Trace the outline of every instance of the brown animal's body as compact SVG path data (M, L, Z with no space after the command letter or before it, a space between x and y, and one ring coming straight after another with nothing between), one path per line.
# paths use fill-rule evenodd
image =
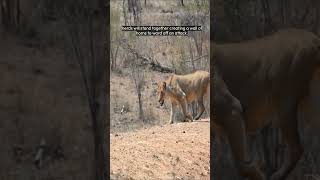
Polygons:
M289 29L277 32L272 35L259 39L246 42L221 45L213 45L211 51L212 77L214 82L212 91L211 99L215 123L221 126L227 136L232 149L233 155L241 175L253 179L265 179L264 175L257 167L254 163L249 163L250 159L247 148L247 134L253 134L262 128L269 124L280 129L282 136L288 147L289 158L283 164L281 168L272 175L270 179L275 180L285 179L289 173L295 166L302 154L303 150L300 141L297 124L297 109L299 104L309 91L309 84L316 66L320 61L319 51L320 47L320 40L312 33L306 31L295 29Z
M203 97L206 93L209 86L210 78L210 74L205 71L197 71L193 73L186 75L172 75L166 80L164 82L158 83L158 102L162 105L165 99L170 99L171 103L171 110L170 123L173 123L173 117L179 104L182 109L183 113L185 116L185 120L188 119L192 121L193 119L187 110L188 104L195 101L198 103L200 110L198 114L195 118L197 120L199 119L205 110L203 102Z

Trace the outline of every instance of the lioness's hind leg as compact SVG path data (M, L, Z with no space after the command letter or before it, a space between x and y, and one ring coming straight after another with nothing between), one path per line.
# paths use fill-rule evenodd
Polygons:
M185 116L184 119L185 117L184 121L186 122L188 118L191 123L193 121L192 116L188 113L187 108L187 102L185 98L184 98L180 100L180 104L184 115Z
M200 98L198 101L198 105L200 110L198 114L195 118L195 120L201 119L200 118L205 110L205 107L203 103L203 98Z
M285 179L294 168L301 157L303 153L303 148L301 144L298 129L296 112L293 112L290 121L289 121L280 127L281 134L284 140L288 147L288 156L290 157L286 157L285 161L282 165L280 169L274 173L271 177L271 180L280 180ZM287 124L290 123L290 125Z

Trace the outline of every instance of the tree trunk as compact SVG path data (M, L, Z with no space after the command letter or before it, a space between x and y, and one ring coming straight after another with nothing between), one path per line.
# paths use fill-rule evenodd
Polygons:
M270 9L269 0L262 0L263 11L265 12L263 12L264 16L264 34L267 34L272 31L273 28L272 23L271 14Z
M281 17L282 22L282 26L286 26L286 21L285 16L286 18L285 12L286 14L286 10L285 1L287 0L281 0L283 1L279 1L280 5Z
M6 30L14 30L19 27L18 26L20 23L20 0L2 0L1 2L0 0L1 12L1 22L3 26Z
M181 7L182 6L184 6L184 0L180 0Z
M20 9L20 0L17 0L16 5L16 27L19 28L20 24L20 12L21 14Z
M102 59L98 59L102 62L97 62L98 58L96 57L104 57L103 54L99 56L96 55L94 40L95 40L93 32L93 22L92 15L89 15L89 23L88 21L89 29L90 57L89 61L91 64L91 73L88 75L90 80L91 87L91 93L89 94L89 103L91 112L93 133L94 135L95 158L96 172L96 180L105 180L105 160L104 147L105 119L106 117L104 113L106 108L107 107L103 105L105 100L105 87L104 83L106 82L104 77L99 77L105 75L104 65L107 63L101 63L106 60ZM91 103L90 101L91 97ZM104 66L99 66L102 65Z
M316 10L314 11L316 11L315 15L315 19L314 23L315 21L313 28L313 32L317 34L318 34L319 23L320 17L320 9L319 11L320 6L320 2L318 1L317 0L315 4Z
M189 48L191 60L192 67L192 71L195 71L196 70L194 60L194 56L191 42L189 42Z
M79 65L89 107L90 115L90 119L92 123L92 127L94 152L93 165L90 167L94 168L94 176L96 180L104 180L106 174L109 175L109 171L105 166L106 160L106 156L104 148L106 147L104 137L109 135L105 135L106 114L105 113L107 108L106 105L106 92L107 92L105 84L107 82L106 77L106 69L108 61L105 60L105 38L109 40L108 32L107 28L98 34L93 31L93 14L88 10L84 12L80 9L78 14L67 14L68 10L64 15L66 20L69 22L68 29L71 42L74 53ZM74 21L75 18L77 20L83 17L84 15L87 21L79 25L78 21ZM100 21L109 23L105 18ZM104 48L100 52L98 48ZM84 6L81 2L79 5ZM99 41L103 36L103 40Z
M144 123L144 117L143 106L141 94L141 90L139 90L138 95L139 110L139 119L143 121Z
M127 26L128 25L127 20L127 14L125 5L125 1L127 0L123 0L123 13L124 21L124 25Z

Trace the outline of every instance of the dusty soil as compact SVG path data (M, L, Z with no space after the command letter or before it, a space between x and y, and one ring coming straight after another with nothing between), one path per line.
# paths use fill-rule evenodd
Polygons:
M133 132L111 134L111 149L110 153L111 179L149 179L163 179L167 180L174 179L210 179L210 166L209 162L210 156L210 119L203 119L195 122L176 123L171 125L156 126L154 127Z

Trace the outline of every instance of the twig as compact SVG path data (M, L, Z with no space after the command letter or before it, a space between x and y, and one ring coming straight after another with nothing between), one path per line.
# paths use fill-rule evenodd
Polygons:
M42 138L40 144L40 145L37 151L34 161L34 163L39 170L42 166L42 164L44 157L44 153L46 145L46 143L45 139Z
M209 55L207 54L205 55L203 55L194 59L185 61L185 62L189 62L188 63L197 61L203 58L203 57L207 57Z
M130 53L134 54L137 58L142 60L142 62L138 65L142 66L146 65L150 65L152 70L160 72L169 73L170 73L174 72L174 70L168 67L166 67L162 65L156 60L154 60L148 57L146 57L138 53L138 51L133 48L127 43L123 41L120 42L120 45L125 49L127 49Z

